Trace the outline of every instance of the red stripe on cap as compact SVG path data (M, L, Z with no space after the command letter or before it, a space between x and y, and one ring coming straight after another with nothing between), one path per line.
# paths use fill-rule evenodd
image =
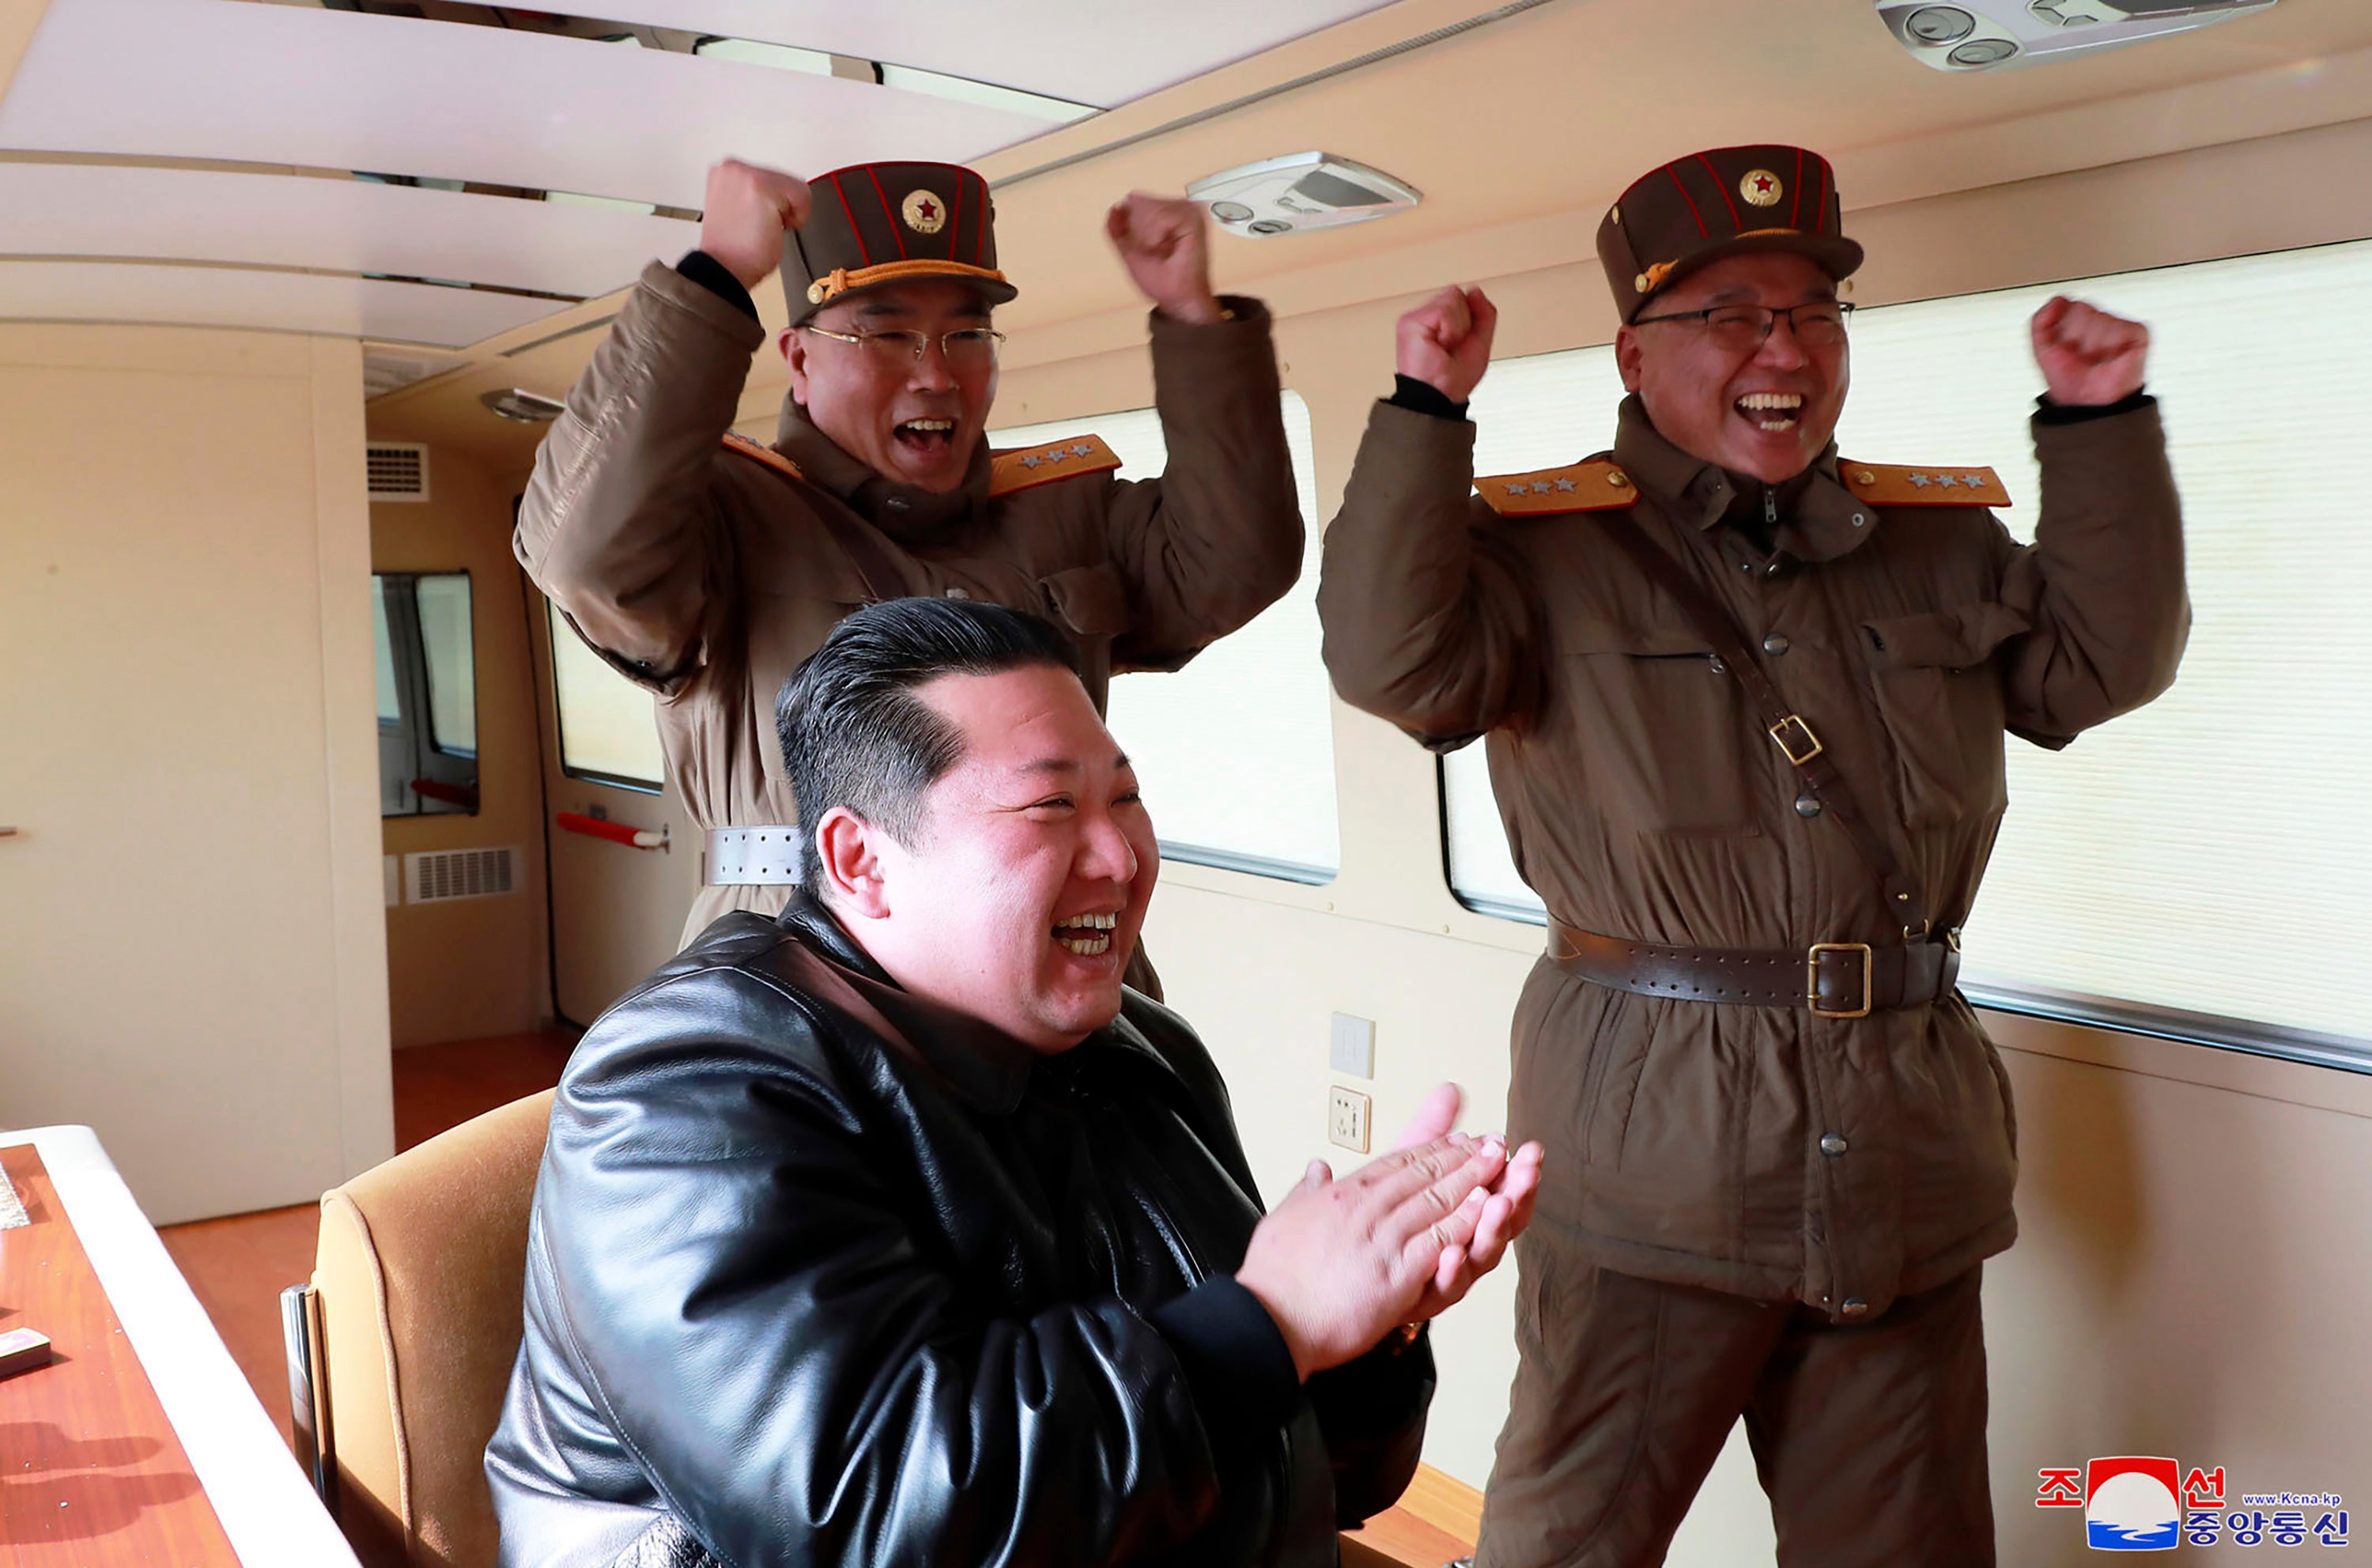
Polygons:
M870 166L866 166L866 171L879 197L888 225L898 248L901 259L906 259L907 253L898 215L890 203L875 169Z
M975 221L975 248L974 265L984 265L985 245L992 227L994 211L992 199L985 178L979 177L983 185L983 196Z
M959 171L953 182L954 195L948 230L948 250L949 259L953 259L960 237L960 217L964 186L963 172Z
M1796 165L1792 189L1791 212L1788 227L1800 228L1800 203L1803 172L1804 150L1799 146L1796 151Z
M1681 194L1697 224L1702 237L1709 238L1710 234L1692 198L1687 192L1678 174L1676 166L1668 165L1665 171L1670 177Z
M1816 200L1813 228L1814 233L1823 232L1825 227L1825 210L1828 198L1830 171L1827 160L1816 157L1816 161L1820 176L1820 193Z
M839 172L830 176L835 193L841 201L850 226L852 236L859 247L861 261L867 266L874 264L845 193Z
M1727 181L1714 168L1703 154L1696 155L1696 161L1703 166L1714 181L1715 187L1723 199L1732 217L1734 230L1743 232L1744 226L1734 202L1730 197Z

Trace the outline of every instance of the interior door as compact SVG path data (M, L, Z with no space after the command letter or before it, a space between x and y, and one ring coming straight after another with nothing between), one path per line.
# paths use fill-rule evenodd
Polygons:
M701 843L671 779L658 784L652 698L589 654L530 584L527 589L542 733L554 1001L561 1017L584 1025L673 954L699 884ZM665 848L640 848L567 827L570 818L599 819L621 828L669 834Z

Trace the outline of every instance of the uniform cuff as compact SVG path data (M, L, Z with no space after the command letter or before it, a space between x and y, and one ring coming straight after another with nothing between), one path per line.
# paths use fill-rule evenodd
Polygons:
M702 285L754 319L758 318L758 310L750 293L725 265L704 250L696 249L687 253L677 264L676 271L688 279Z
M1389 404L1435 417L1461 421L1467 417L1469 403L1453 400L1428 382L1404 375L1396 375L1396 388Z
M1149 1322L1165 1339L1182 1368L1198 1413L1215 1446L1229 1436L1250 1435L1282 1425L1299 1405L1302 1386L1282 1332L1264 1307L1232 1276L1216 1276L1149 1313Z
M2122 414L2155 406L2156 400L2145 391L2138 390L2108 405L2064 405L2053 401L2047 393L2037 397L2034 417L2036 424L2049 425L2068 425Z

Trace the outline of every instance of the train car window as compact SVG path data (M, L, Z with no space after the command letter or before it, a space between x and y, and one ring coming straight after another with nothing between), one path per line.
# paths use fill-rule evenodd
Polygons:
M590 650L554 605L546 600L563 771L566 776L645 793L661 793L665 767L655 722L655 701L651 692L628 679Z
M1314 459L1308 409L1296 392L1282 393L1283 411L1308 541L1300 578L1285 597L1245 627L1207 648L1180 672L1122 677L1112 683L1108 721L1137 769L1166 858L1313 884L1331 881L1340 865L1330 688L1321 664L1315 599L1318 574ZM1122 479L1158 477L1167 460L1166 445L1154 410L1145 409L995 430L997 447L1032 445L1090 431L1122 458Z
M476 754L474 674L471 654L470 580L465 574L422 577L415 587L427 683L431 744L444 754L473 758Z
M376 685L382 816L474 813L477 803L474 655L470 577L466 573L373 575Z
M2007 753L2011 806L1965 941L1970 993L1994 1005L2355 1067L2372 1067L2372 1028L2352 947L2331 935L2354 929L2372 864L2361 781L2372 769L2362 670L2372 666L2372 619L2361 610L2372 558L2343 455L2363 449L2353 409L2372 389L2361 345L2372 340L2372 242L2357 242L1869 309L1854 321L1854 397L1839 431L1842 450L1872 462L1982 462L1999 470L2015 501L2002 519L2020 540L2031 539L2041 493L2025 421L2041 383L2028 350L2027 317L2054 292L2068 292L2152 324L2150 390L2160 397L2182 499L2194 625L2179 681L2167 695L2052 754L2012 741ZM1453 888L1480 909L1517 885L1501 836L1473 826L1489 788L1477 756L1445 767L1445 832ZM1509 395L1585 384L1603 349L1495 366L1474 401L1485 447ZM1487 459L1517 469L1571 460L1603 442L1612 395L1601 390L1529 415L1572 436ZM2237 955L2279 953L2279 984Z

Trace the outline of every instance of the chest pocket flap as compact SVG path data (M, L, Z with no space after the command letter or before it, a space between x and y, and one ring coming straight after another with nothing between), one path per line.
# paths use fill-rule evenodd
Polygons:
M1889 663L1918 668L1968 668L1988 661L2002 643L2032 628L2030 621L2018 611L1998 601L1982 601L1947 611L1924 612L1871 621L1866 623L1874 646Z
M1907 823L1915 829L1995 818L2006 804L2002 743L2006 717L2002 680L1990 663L2004 642L2030 629L2029 618L2005 604L1982 600L1945 611L1924 612L1866 621L1875 702L1896 756L1898 790Z

